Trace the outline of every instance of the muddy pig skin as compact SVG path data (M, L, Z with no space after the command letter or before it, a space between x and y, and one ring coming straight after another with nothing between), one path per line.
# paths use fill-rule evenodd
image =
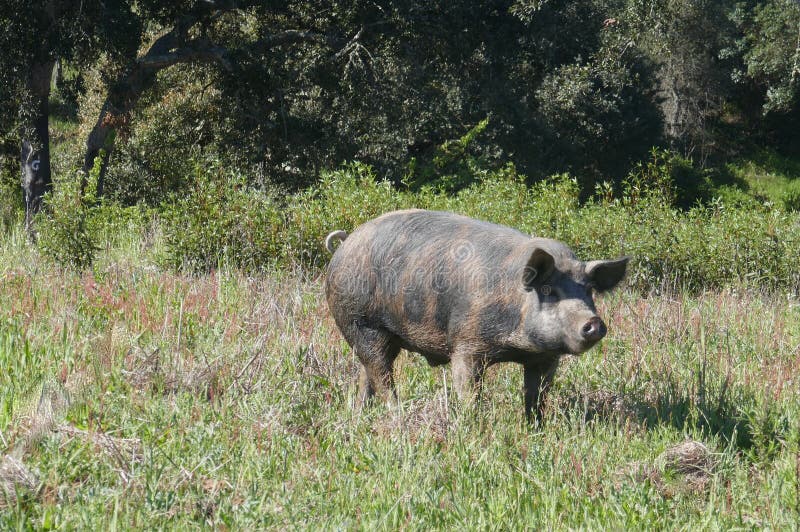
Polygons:
M498 362L517 362L524 367L525 416L541 418L544 394L563 354L581 354L606 336L606 326L596 313L592 294L614 288L624 276L629 258L583 262L564 244L554 240L530 237L514 229L446 212L406 210L387 213L358 227L350 235L339 229L326 238L326 248L333 250L335 240L342 240L329 262L325 285L327 302L335 322L361 362L360 399L362 403L376 394L388 400L394 399L393 364L401 348L422 354L432 366L451 363L454 386L460 399L470 401L478 397L482 375L487 367Z

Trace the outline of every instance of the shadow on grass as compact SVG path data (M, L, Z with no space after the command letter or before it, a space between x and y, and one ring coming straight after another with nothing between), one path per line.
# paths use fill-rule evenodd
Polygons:
M789 180L795 180L800 178L800 160L795 156L784 155L773 149L760 149L751 156L751 160L766 172L780 175Z
M769 399L760 400L749 390L742 387L732 387L724 380L719 386L689 385L673 381L665 381L656 394L648 394L646 398L625 396L604 390L571 394L564 400L566 411L582 411L585 421L630 421L649 429L659 426L670 426L680 431L700 433L705 436L717 437L753 460L764 460L774 457L790 436L790 424L787 415L776 402Z

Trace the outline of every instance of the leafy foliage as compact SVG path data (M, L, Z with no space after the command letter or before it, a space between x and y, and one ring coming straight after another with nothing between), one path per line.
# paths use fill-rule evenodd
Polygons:
M173 267L190 271L210 271L226 263L247 270L255 270L274 264L282 255L280 232L284 229L281 211L275 197L267 193L250 189L243 180L211 165L211 169L199 166L194 170L198 175L189 194L172 197L164 211L164 225L165 251L162 261Z
M766 97L763 108L765 113L774 112L786 112L796 107L800 90L800 4L791 0L771 0L756 5L750 31L746 35L749 45L744 55L744 59L748 75L766 89Z
M289 198L286 210L287 220L284 238L285 246L285 256L291 263L320 266L326 263L329 256L323 244L326 235L333 230L342 229L349 232L359 225L385 212L413 206L416 199L413 195L395 190L388 181L377 181L373 169L359 163L346 166L336 171L324 173L318 187L297 193Z
M45 212L37 216L38 244L43 253L61 267L81 271L91 267L98 250L98 244L90 222L92 212L96 207L96 200L91 193L85 198L80 191L80 181L73 176L66 179L60 179L53 193L46 197Z
M512 165L479 175L474 183L451 195L431 186L402 191L376 179L372 168L356 163L323 175L320 186L278 200L277 196L253 191L244 181L216 168L205 176L199 166L193 193L172 199L162 218L165 246L160 259L169 266L207 272L225 264L251 271L267 267L316 269L326 265L329 255L322 244L327 233L339 229L349 232L366 221L391 210L413 207L451 211L517 228L523 232L563 240L583 258L632 256L629 284L644 293L677 285L693 291L716 287L745 285L796 290L800 283L796 265L800 260L800 218L797 213L728 192L719 194L706 179L703 192L710 197L706 204L684 204L676 182L685 177L685 160L675 154L654 152L650 161L631 172L618 191L608 183L599 185L590 201L581 203L581 186L570 174L555 175L530 187Z
M787 186L782 199L783 204L786 210L793 211L800 211L800 182L794 181Z
M59 60L69 73L62 93L80 103L81 134L91 138L84 163L94 161L93 149L113 149L104 192L128 205L142 200L152 206L191 186L191 159L213 157L258 187L276 184L295 191L314 183L322 170L352 159L365 162L394 184L435 182L452 191L469 184L470 175L512 163L533 181L566 170L577 176L585 198L604 179L618 183L654 145L670 145L703 166L743 137L728 125L738 122L757 139L781 139L781 146L790 146L796 135L788 125L796 112L797 6L789 0L768 0L749 3L621 0L470 2L407 2L378 5L367 2L161 2L88 2L59 0L51 13L29 21L15 9L3 10L7 56L2 57L2 130L12 132L5 147L11 153L25 111L25 76L31 65L43 57ZM765 118L750 111L763 104L772 110ZM463 151L454 139L470 139Z

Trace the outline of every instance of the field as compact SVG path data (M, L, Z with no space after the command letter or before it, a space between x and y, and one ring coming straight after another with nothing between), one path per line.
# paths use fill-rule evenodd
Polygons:
M53 1L34 17L11 1L0 15L0 260L0 530L363 530L706 530L800 530L800 40L800 1L644 2L640 0L409 2ZM631 258L620 288L596 298L609 333L596 348L561 361L541 422L525 423L522 368L511 364L490 367L478 405L457 400L449 366L430 368L421 356L403 352L396 363L397 403L357 405L359 362L333 322L323 296L323 276L331 255L322 243L331 230L351 230L388 211L411 208L454 212L563 242L582 260ZM484 333L517 315L498 305L473 321ZM420 309L407 298L409 316Z
M783 293L730 288L694 293L665 288L648 294L623 288L597 301L611 332L601 345L582 356L567 359L558 372L543 427L523 423L520 368L510 365L492 367L485 384L485 401L474 411L455 402L447 370L429 368L421 357L401 355L396 370L401 406L355 408L357 362L327 313L318 276L277 269L254 275L225 266L204 275L179 274L155 265L151 258L160 239L129 239L101 252L93 269L81 274L52 267L16 230L0 244L0 450L0 529L256 528L477 529L558 528L791 529L800 521L800 305Z

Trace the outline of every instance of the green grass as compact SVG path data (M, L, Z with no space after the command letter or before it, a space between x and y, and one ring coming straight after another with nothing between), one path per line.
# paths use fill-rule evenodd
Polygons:
M605 529L792 528L800 518L798 423L800 416L800 306L780 293L760 294L733 289L686 296L681 293L644 297L624 289L597 301L611 333L598 349L566 360L558 373L544 427L528 427L522 421L521 370L511 364L490 369L485 388L485 402L476 413L462 408L452 399L450 375L415 356L400 356L396 369L401 408L377 405L360 413L355 407L357 362L327 313L318 277L277 271L250 276L225 268L202 277L176 274L154 266L154 244L132 237L102 251L92 273L74 274L50 267L16 230L0 246L0 454L15 454L39 480L0 512L0 528L118 529L283 528L473 529L562 528ZM685 473L662 453L688 438L703 443L711 453L701 471Z
M800 178L800 163L795 159L783 156L773 151L765 149L745 158L727 165L727 170L736 178L745 181L752 192L765 198L776 205L781 205L787 192Z

